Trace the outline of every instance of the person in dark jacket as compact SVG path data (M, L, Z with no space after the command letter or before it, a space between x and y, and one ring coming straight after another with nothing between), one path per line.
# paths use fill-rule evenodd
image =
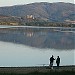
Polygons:
M50 68L53 69L53 63L55 59L54 58L52 54L52 57L50 59Z
M60 57L58 55L56 60L57 68L59 68L60 62Z

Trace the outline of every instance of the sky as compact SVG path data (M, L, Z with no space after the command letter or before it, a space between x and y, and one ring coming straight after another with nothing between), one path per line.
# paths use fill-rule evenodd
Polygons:
M75 0L0 0L0 7L7 6L19 5L23 4L27 4L37 2L50 2L48 3L57 2L63 2L70 3L74 3L75 5Z

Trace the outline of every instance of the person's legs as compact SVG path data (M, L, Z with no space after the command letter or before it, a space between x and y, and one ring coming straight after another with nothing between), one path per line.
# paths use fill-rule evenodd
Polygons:
M59 63L57 63L57 68L59 68Z
M53 63L51 63L51 69L53 69Z

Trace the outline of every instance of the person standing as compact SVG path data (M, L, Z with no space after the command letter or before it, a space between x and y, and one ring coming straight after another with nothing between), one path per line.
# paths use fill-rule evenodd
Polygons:
M50 68L53 69L53 63L55 59L54 58L52 54L52 57L50 59Z
M60 57L58 55L56 60L57 68L59 68L60 62Z

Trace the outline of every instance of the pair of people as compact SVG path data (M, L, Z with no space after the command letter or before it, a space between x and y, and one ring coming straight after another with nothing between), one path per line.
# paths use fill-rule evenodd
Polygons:
M50 68L53 69L53 63L55 59L54 58L52 54L52 57L50 59ZM60 61L60 57L58 56L57 55L56 64L57 64L57 68L59 68Z

